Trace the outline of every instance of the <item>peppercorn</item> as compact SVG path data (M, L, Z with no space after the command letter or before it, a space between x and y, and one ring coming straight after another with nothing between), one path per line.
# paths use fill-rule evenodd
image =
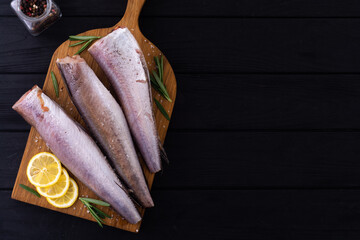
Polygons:
M46 0L21 0L20 6L20 10L26 15L30 17L37 17L43 14L47 6L46 4Z

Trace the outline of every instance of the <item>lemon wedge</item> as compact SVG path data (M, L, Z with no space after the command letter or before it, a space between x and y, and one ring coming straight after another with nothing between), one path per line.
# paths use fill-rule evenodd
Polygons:
M62 168L62 173L60 176L60 177L56 183L48 187L36 187L36 189L41 196L52 198L58 198L64 196L68 190L68 189L70 185L70 178L68 172L65 170L67 169Z
M77 199L78 195L78 187L75 181L71 178L70 179L70 185L65 195L61 197L57 198L46 198L49 203L54 206L58 208L67 208L73 205Z
M27 167L27 175L28 179L31 183L37 187L48 187L54 184L59 180L62 170L61 164L58 158L54 155L50 153L46 152L41 152L32 157Z

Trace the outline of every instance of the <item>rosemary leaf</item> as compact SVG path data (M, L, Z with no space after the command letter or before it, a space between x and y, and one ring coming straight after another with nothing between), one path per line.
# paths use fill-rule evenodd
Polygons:
M163 76L163 57L162 55L160 61L158 56L157 55L154 59L156 66L157 69L159 73L155 72L157 71L152 71L152 73L150 76L151 83L155 90L157 91L165 98L170 102L172 102L171 98L170 97L164 84Z
M21 187L25 190L40 198L41 196L38 192L31 188L25 185L21 184L18 185Z
M100 200L89 198L78 198L81 200L86 201L86 202L95 204L103 206L110 206L110 204L106 202Z
M160 88L158 86L154 85L152 85L154 89L158 92L161 92Z
M88 205L89 206L88 209L91 214L92 214L95 219L102 223L104 223L104 222L93 209L92 207L94 206Z
M92 43L93 39L90 40L89 40L73 55L78 55L79 54L83 51Z
M157 71L152 71L152 73L155 79L159 86L161 86L161 82L162 82L159 75L157 75L159 74L155 72Z
M164 72L163 65L163 55L161 55L161 63L160 64L161 68L160 73L161 71L161 79L164 84L163 73Z
M97 215L99 218L104 219L105 219L105 216L101 213L96 210L95 210L94 206L91 206L91 207Z
M72 47L83 44L84 43L88 41L86 40L81 41L70 45L68 46L71 47Z
M152 81L152 86L157 92L161 93L161 90L156 83L155 85ZM165 97L164 95L163 97Z
M171 120L170 119L166 111L161 104L157 99L153 98L155 102L155 103L159 109L160 111L164 116L167 120Z
M158 84L155 79L153 75L150 75L150 80L153 87L157 89L156 90L160 92L161 91Z
M155 84L160 90L161 91L162 91L161 85L160 87L161 82L158 81L160 81L159 77L155 71L153 71L153 75L151 75L152 77L152 81L151 79L149 80L154 82L154 86ZM163 92L159 92L161 93Z
M169 102L173 102L172 101L167 92L168 91L164 92L164 96Z
M69 36L69 40L71 41L82 40L90 40L99 39L102 37L100 36L75 36L71 35L73 36Z
M57 99L59 96L59 91L58 84L57 80L53 71L51 71L51 76L54 88L56 95Z
M154 57L154 60L156 64L156 68L158 69L159 74L159 78L161 81L162 77L161 66L158 56Z
M92 215L99 225L99 226L103 228L102 222L103 222L101 218L98 216L97 215L91 208L91 205L87 202L81 198L78 199L86 206L89 211L90 214Z
M79 199L85 206L89 206L87 205L88 203L86 201L82 200L81 196Z
M104 219L105 217L111 219L112 217L102 211L98 208L94 206L91 206L94 211L102 218Z
M99 217L97 215L90 206L89 208L88 206L88 209L91 214L97 222L99 225L99 226L103 228L102 222L103 223L104 223L102 219Z
M167 96L168 96L167 91L161 80L160 76L154 71L152 72L154 77L156 81L156 82L164 95Z
M166 99L170 102L172 102L171 98L167 95L169 94L163 92L161 88L156 84L158 83L151 82L152 85L154 89L158 92Z
M155 79L156 84L154 85L157 85L159 90L158 92L162 94L164 98L166 98L169 102L173 102L172 101L169 96L165 87L160 79L159 75L154 71L152 73L153 79Z

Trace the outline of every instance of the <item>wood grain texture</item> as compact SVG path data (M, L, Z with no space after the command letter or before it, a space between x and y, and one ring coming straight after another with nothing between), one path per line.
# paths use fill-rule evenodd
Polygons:
M153 189L179 190L200 189L293 189L318 189L339 188L344 189L360 187L360 151L359 147L360 137L360 132L234 132L230 131L200 132L180 132L168 131L165 147L171 161L162 174L157 174ZM2 132L0 136L0 145L5 149L0 152L0 157L4 162L0 167L0 188L12 189L20 162L21 154L26 142L27 132ZM155 202L155 208L160 207Z
M248 131L271 130L289 130L306 131L315 129L327 131L332 130L338 131L342 129L347 131L360 129L360 111L358 111L360 103L360 74L354 74L219 74L177 74L178 86L176 109L171 120L170 127L172 131L212 130L229 130ZM0 130L29 130L29 125L14 111L10 110L13 103L28 89L36 82L40 82L46 74L0 74Z
M134 234L111 227L98 228L95 223L10 199L11 190L27 135L28 125L10 109L11 104L33 84L43 81L53 52L69 35L84 32L90 28L111 27L125 10L126 0L56 0L63 12L63 18L37 38L30 37L20 22L11 12L8 0L0 0L0 29L3 33L0 39L0 108L0 200L0 239L39 239L39 231L43 239L197 239L345 240L360 239L360 198L359 191L360 175L359 126L360 122L359 99L360 60L359 33L360 0L222 0L150 0L144 6L139 23L143 33L165 53L177 74L178 88L176 103L165 145L171 162L162 174L157 175L151 192L157 207L146 211L140 234Z
M261 240L265 239L296 240L314 240L325 239L330 240L359 239L360 235L360 193L359 189L349 190L241 190L179 190L169 190L153 191L154 199L160 206L146 212L142 232L137 235L130 235L129 233L105 226L104 229L99 229L92 223L36 207L29 206L9 199L10 192L0 192L0 198L4 200L0 206L0 219L7 230L1 239L39 239L39 232L42 233L41 239L85 239L112 239L157 239L161 240L208 239L247 239ZM8 218L15 213L16 217ZM21 231L18 230L21 224Z
M142 12L142 16L161 17L231 17L359 17L358 4L358 0L345 0L341 1L335 0L286 0L274 0L270 1L266 0L225 0L221 1L207 0L184 0L180 1L158 0L152 0L145 4ZM83 1L63 0L56 0L65 16L118 16L125 12L126 4L126 0L110 1L86 0L86 8ZM5 0L0 0L0 16L12 16L13 14L9 6L9 1Z
M343 18L345 19L304 19L300 18L290 19L281 19L273 18L269 19L255 18L251 19L231 18L141 18L140 23L143 33L165 52L167 57L171 60L171 65L177 73L205 73L209 74L240 73L359 73L360 60L357 53L360 52L360 31L360 19ZM54 27L49 29L37 38L30 38L28 34L17 18L0 18L0 31L8 33L0 37L0 73L41 73L46 72L51 55L58 45L64 41L65 36L84 31L90 26L99 27L106 27L119 19L115 17L86 17L82 18L64 17Z
M79 200L72 207L65 209L61 209L53 207L48 203L45 198L38 198L34 196L30 196L18 186L21 184L29 185L26 175L26 167L30 158L39 152L45 151L49 151L49 149L34 128L31 128L27 143L11 197L18 200L72 215L94 221L94 220ZM70 41L66 41L57 48L53 55L45 81L43 89L46 94L57 102L77 121L84 125L81 117L72 103L66 90L65 84L62 80L58 69L56 65L57 58L63 58L68 55L74 55L81 46L69 48ZM79 35L98 36L104 36L111 32L115 27L128 27L138 42L145 56L149 69L155 69L154 56L162 55L161 51L142 35L138 25L138 19L140 12L145 0L129 0L127 9L122 20L113 27L86 31ZM171 103L162 99L158 93L153 92L153 96L160 101L167 112L171 116L176 96L176 82L174 73L165 56L164 59L164 82L167 87L169 95L174 101ZM133 232L138 232L142 222L135 224L129 224L118 215L114 210L104 210L114 218L106 219L105 224ZM156 120L157 129L161 140L164 144L165 137L169 123L154 105L154 113ZM106 87L110 87L105 75L87 51L84 51L81 55L86 61ZM79 186L79 196L84 196L92 198L96 198L95 194L88 189L85 185L75 178ZM50 74L52 70L57 77L59 83L60 97L56 98ZM141 160L143 166L144 174L150 188L151 188L155 174L150 173L143 162ZM139 211L143 217L145 210L141 208Z

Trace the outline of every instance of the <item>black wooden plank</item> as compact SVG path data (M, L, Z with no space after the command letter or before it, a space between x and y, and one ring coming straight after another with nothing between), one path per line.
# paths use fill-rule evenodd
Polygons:
M190 0L174 1L164 0L147 1L142 12L142 16L158 16L187 17L191 16L202 17L214 16L215 17L227 17L231 16L238 17L359 17L359 2L356 0L346 0L342 1L332 0L319 0L315 1L311 0L294 0L290 1L276 0L269 1L267 0L225 0L221 1L205 0ZM125 10L126 0L117 0L107 1L89 0L84 3L83 1L61 0L57 0L65 16L121 16ZM0 16L6 16L13 15L9 6L9 1L3 0L0 3Z
M170 161L170 165L166 167L163 173L157 175L154 185L154 189L201 189L224 188L228 189L286 188L352 188L360 186L360 150L359 146L360 138L360 133L344 133L338 132L327 133L315 132L311 133L289 132L278 133L272 132L253 133L233 132L210 132L190 133L169 132L165 144ZM14 133L10 132L0 132L0 144L2 148L0 155L0 188L9 188L13 186L27 138L27 132Z
M173 18L169 19L151 18L144 18L141 22L143 33L159 47L170 60L175 72L190 73L248 73L261 72L280 73L297 72L306 73L313 72L320 73L359 72L360 60L358 53L360 49L357 43L360 39L360 33L356 30L360 25L360 19L240 19L236 18L220 19L213 18L199 19L189 19Z
M119 20L118 18L102 18L98 19L94 18L64 18L38 37L32 37L27 31L20 21L15 17L2 17L0 20L0 31L5 33L0 39L0 72L12 72L17 73L21 72L32 73L45 73L47 70L53 53L59 45L67 39L69 35L77 34L93 28L98 28L111 26Z
M360 113L359 109L360 103L360 75L277 75L266 75L248 74L232 75L218 74L214 75L204 74L191 75L187 74L177 74L178 90L174 112L171 122L170 129L199 129L208 130L221 129L233 130L280 129L284 130L295 129L360 129Z
M22 117L18 114L11 108L14 103L27 91L34 85L36 84L42 88L45 78L45 74L11 74L9 75L0 75L0 130L26 130L30 129L29 125L24 121Z
M1 164L4 167L0 167L0 189L8 188L12 188L15 182L16 176L17 175L23 153L28 136L28 132L0 132L0 146L1 144L0 159Z
M258 239L358 239L360 235L360 190L325 190L321 191L301 190L278 190L252 191L247 190L225 191L193 191L189 190L179 191L170 191L153 191L155 207L146 212L143 224L139 234L132 234L113 228L107 227L100 229L95 223L51 211L19 202L10 199L10 191L0 191L1 204L0 209L2 214L0 214L2 239L110 239L114 237L120 239Z
M360 103L360 75L249 75L245 74L235 75L217 75L202 74L198 75L184 74L177 74L178 90L174 113L171 121L170 130L189 130L193 129L222 130L232 130L283 129L360 129L360 113L359 109ZM42 86L45 76L44 74L0 74L0 130L28 130L29 126L11 107L20 97L24 93L35 84Z
M155 187L160 188L233 188L340 188L359 187L360 179L360 150L359 146L360 138L360 133L348 132L262 132L255 133L236 132L220 132L178 133L169 132L165 144L170 160L170 164L158 178L155 182Z
M144 34L156 44L166 55L170 60L176 73L238 73L269 72L273 73L296 72L306 73L319 72L340 73L359 72L360 61L359 50L360 33L356 30L360 28L360 19L246 19L228 18L224 19L206 18L141 18L141 26ZM111 26L120 19L115 17L89 18L78 18L66 17L38 38L30 37L17 18L13 17L9 18L1 17L0 22L0 32L6 32L0 40L0 73L14 73L29 72L42 73L47 70L51 55L58 45L70 35L94 28Z
M280 133L272 132L247 133L239 132L201 132L197 133L189 132L169 132L164 145L170 159L170 163L163 173L158 175L155 181L154 188L178 188L182 189L193 188L294 188L344 188L360 186L360 150L359 146L360 138L360 133L314 132L284 132Z

